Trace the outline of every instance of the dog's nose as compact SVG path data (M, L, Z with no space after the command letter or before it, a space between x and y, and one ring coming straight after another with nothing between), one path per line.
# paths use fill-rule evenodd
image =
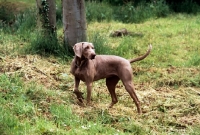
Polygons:
M91 59L94 59L96 55L97 54L92 54L91 57Z

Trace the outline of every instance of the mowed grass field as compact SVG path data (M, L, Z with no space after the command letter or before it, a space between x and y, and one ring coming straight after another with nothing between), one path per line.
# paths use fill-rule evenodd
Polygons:
M35 54L30 54L23 51L26 47L30 46L29 40L25 40L16 34L9 34L0 29L0 134L5 135L18 135L25 134L30 135L85 134L113 134L117 135L128 134L136 134L140 135L153 134L171 134L198 135L200 132L200 15L174 14L164 18L153 18L138 24L133 23L129 24L113 21L109 22L92 22L88 23L88 41L94 43L97 54L107 54L118 55L128 59L136 57L145 53L151 43L153 47L151 54L144 60L132 64L134 78L133 80L136 91L142 106L143 114L137 114L136 108L128 93L125 90L121 82L118 83L116 90L119 102L112 108L108 109L111 98L105 84L105 80L101 80L93 83L92 102L92 106L82 106L77 100L73 92L74 79L70 72L70 65L72 58L66 57L66 58L54 56L43 56ZM121 28L125 28L129 31L134 33L133 36L113 37L109 37L112 32ZM84 83L80 83L80 90L85 94L82 96L86 97L86 88ZM62 28L58 28L58 39L62 40L63 37ZM30 33L34 37L34 33Z

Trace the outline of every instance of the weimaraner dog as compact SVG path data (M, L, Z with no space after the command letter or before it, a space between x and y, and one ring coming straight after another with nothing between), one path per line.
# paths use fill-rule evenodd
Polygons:
M81 79L87 86L87 104L90 104L92 87L92 82L97 80L106 78L106 85L110 93L112 100L111 104L109 106L110 108L115 104L118 102L117 97L115 92L115 88L119 80L121 80L127 91L136 104L138 113L142 113L140 105L140 103L134 90L134 88L132 80L132 69L130 63L141 60L148 56L152 48L150 44L148 51L144 55L134 59L128 60L125 59L121 57L112 55L96 55L93 44L88 42L81 42L76 44L75 44L73 48L75 55L75 57L72 62L71 67L71 73L74 75L75 79L75 87L74 92L80 102L84 102L81 100L83 99L82 94L78 89L80 81Z

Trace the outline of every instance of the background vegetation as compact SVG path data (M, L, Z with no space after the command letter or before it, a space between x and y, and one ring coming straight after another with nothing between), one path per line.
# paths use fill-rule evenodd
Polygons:
M197 135L200 131L200 45L200 18L198 2L188 0L182 1L178 4L168 1L135 1L135 3L125 3L119 0L103 2L95 1L87 1L86 6L87 11L86 13L88 24L88 41L93 42L98 54L112 54L121 56L129 59L135 57L144 53L150 43L153 45L153 50L150 56L143 61L132 64L136 91L142 104L143 115L138 115L135 106L128 94L125 90L121 82L117 85L117 94L120 101L111 109L106 109L111 100L103 79L95 82L93 86L92 100L93 106L82 107L72 92L74 83L73 76L69 73L69 69L72 58L72 54L62 47L63 42L62 19L60 1L57 1L57 34L58 40L49 42L48 39L43 39L40 35L40 30L37 23L37 14L34 1L22 0L2 0L0 3L0 134L5 135L37 134L39 135L52 134L138 134L142 135L151 134L186 134ZM133 33L132 36L110 37L111 32L125 27L129 31ZM80 89L85 93L85 85L81 83ZM56 48L51 46L56 44Z

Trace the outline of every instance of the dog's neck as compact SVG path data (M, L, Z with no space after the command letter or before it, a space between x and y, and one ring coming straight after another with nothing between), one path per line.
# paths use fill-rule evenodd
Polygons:
M83 56L81 58L77 56L75 56L75 64L77 68L79 68L83 66L83 64L84 66L86 62L87 64L88 59Z

